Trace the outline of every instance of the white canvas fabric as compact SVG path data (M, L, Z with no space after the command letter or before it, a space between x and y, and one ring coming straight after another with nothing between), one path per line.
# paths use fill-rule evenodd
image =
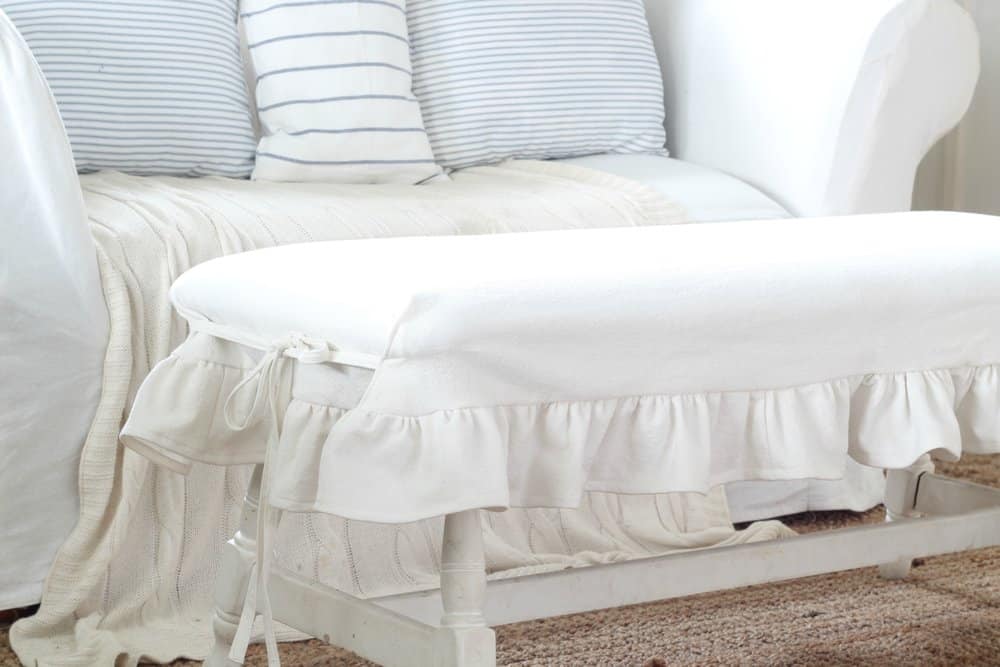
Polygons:
M254 179L278 181L320 181L344 183L417 183L440 174L429 145L417 99L413 96L405 0L352 0L333 2L282 2L275 0L243 0L241 16L253 65L257 110L263 134L258 148Z
M162 0L156 3L95 0L0 0L0 9L6 11L31 48L51 86L71 141L79 171L110 169L139 174L248 176L253 166L254 137L236 27L237 0Z
M560 158L599 153L664 153L664 101L661 75L641 0L477 0L471 3L452 0L408 0L408 13L415 89L438 163L451 168L498 162L507 158Z
M290 511L320 511L368 521L400 522L479 507L578 507L585 491L620 493L704 492L724 482L759 479L840 479L847 456L875 468L906 468L926 452L953 461L963 452L1000 452L1000 339L993 335L1000 323L1000 224L995 218L960 214L902 214L851 218L549 232L482 237L390 239L296 245L219 259L194 268L174 283L172 301L196 333L240 342L267 352L254 370L231 367L209 354L183 352L160 363L141 388L122 437L162 451L161 457L240 463L263 461L264 436L245 448L226 452L233 421L218 409L238 400L234 420L271 422L272 408L285 417L274 457L273 505ZM288 406L282 383L296 377L299 405ZM374 369L369 377L346 370L343 364Z

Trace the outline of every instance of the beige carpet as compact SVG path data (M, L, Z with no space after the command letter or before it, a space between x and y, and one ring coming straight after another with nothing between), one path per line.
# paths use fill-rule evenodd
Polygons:
M1000 548L920 561L908 582L880 581L873 568L626 608L498 627L498 658L501 665L568 666L719 664L764 665L1000 665ZM281 645L283 664L290 667L356 666L373 664L337 649L314 641ZM832 513L797 515L785 521L801 532L882 520L880 510L864 514ZM962 463L938 466L945 473L1000 487L1000 457L967 457ZM0 629L0 666L16 665L5 631ZM253 646L246 665L265 666L262 647ZM171 667L186 667L197 663L177 661Z

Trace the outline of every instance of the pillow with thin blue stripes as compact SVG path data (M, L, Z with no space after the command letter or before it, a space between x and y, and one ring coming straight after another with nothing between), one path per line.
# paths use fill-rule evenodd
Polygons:
M78 171L116 170L141 175L155 175L247 177L252 172L255 140L237 28L237 0L0 0L0 5L29 45L53 92L70 139Z
M497 162L509 158L547 159L604 153L638 153L665 154L664 111L662 78L645 14L643 0L409 0L408 15L415 93L421 102L425 124L438 163L446 167L457 168Z
M263 135L258 146L254 179L277 181L320 181L338 183L418 183L440 175L423 125L420 106L412 91L405 0L243 0L241 13L254 72L258 116Z

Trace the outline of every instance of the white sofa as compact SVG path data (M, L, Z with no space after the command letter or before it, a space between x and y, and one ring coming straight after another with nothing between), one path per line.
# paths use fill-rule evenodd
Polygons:
M665 78L668 138L672 159L643 156L592 156L572 161L646 182L683 206L694 221L845 214L909 209L915 169L928 149L962 118L978 74L977 38L969 17L951 0L709 0L647 0L648 13ZM0 489L0 542L5 556L0 563L0 609L37 602L52 556L77 519L77 461L100 391L108 329L102 291L85 220L62 218L59 205L49 201L44 159L21 153L10 132L0 134L0 210L6 211L0 273ZM730 503L736 520L835 506L858 508L879 502L872 472L842 484L758 483L731 488ZM13 127L24 112L23 91L0 85L0 108ZM6 81L17 81L17 73L0 72Z

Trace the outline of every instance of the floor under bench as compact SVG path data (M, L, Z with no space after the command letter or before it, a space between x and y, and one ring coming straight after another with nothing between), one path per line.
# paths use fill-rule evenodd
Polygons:
M1000 664L1000 547L919 560L909 580L902 582L883 581L872 568L620 608L497 627L498 665L646 665L712 663L835 665L842 664L912 664L979 665ZM284 665L359 666L372 664L342 649L315 640L280 645ZM862 514L843 512L806 513L785 518L785 523L801 533L883 522L881 508ZM938 464L939 473L1000 488L1000 456L966 456L960 463ZM9 646L5 622L0 621L0 667L18 665ZM262 645L252 646L246 664L260 667L266 663ZM197 662L178 660L171 667L193 667Z

